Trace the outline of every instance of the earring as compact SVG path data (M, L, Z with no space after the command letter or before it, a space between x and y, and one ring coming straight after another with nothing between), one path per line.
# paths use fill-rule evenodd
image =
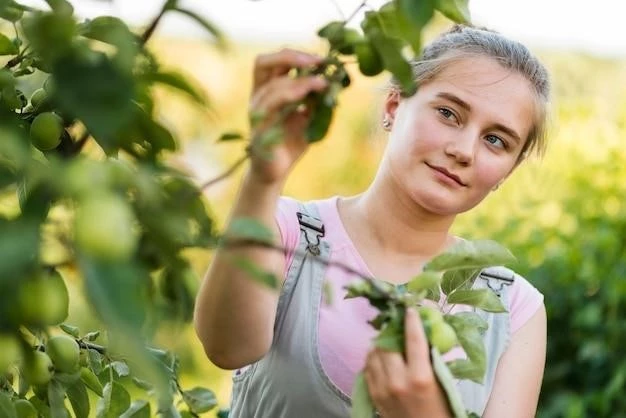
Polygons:
M389 131L391 127L391 121L387 118L385 118L382 123L383 128L387 131Z
M492 189L493 192L494 190L494 192L499 189L501 183L497 183Z

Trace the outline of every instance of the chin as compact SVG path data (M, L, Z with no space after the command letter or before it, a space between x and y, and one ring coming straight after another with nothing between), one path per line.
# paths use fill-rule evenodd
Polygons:
M449 196L444 196L418 193L420 195L414 195L413 198L414 203L429 212L441 216L453 216L466 210L461 208L458 202L453 201Z

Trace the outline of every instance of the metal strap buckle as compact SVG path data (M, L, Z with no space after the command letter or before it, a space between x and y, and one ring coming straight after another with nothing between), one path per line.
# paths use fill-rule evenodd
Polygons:
M301 227L300 229L304 232L305 238L307 242L307 249L314 255L318 256L321 252L319 248L320 242L320 238L325 235L325 228L321 220L300 212L297 212L298 221ZM311 232L313 232L313 236L309 236Z
M500 274L496 274L485 272L481 272L479 276L487 281L487 286L498 296L500 296L504 286L510 286L514 281L514 276L512 275L509 277ZM495 281L499 281L499 284L496 288Z

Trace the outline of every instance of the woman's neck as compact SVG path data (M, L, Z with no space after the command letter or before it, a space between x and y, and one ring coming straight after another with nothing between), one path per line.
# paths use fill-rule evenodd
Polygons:
M349 229L354 231L359 230L359 235L365 234L371 244L378 247L377 252L382 255L392 255L401 258L407 257L429 259L436 255L455 242L455 238L449 235L449 230L455 218L453 215L445 216L434 214L419 206L404 193L400 192L392 186L376 180L365 193L343 201L343 207L339 209L345 223L349 224Z

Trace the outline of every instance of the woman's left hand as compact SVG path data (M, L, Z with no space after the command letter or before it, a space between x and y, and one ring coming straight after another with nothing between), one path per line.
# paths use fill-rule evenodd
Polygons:
M413 309L407 309L405 317L405 343L406 361L401 353L375 348L370 352L366 361L365 372L365 378L371 398L379 413L385 418L411 418L416 417L447 418L452 416L448 405L446 396L435 375L431 363L428 343L419 314Z

